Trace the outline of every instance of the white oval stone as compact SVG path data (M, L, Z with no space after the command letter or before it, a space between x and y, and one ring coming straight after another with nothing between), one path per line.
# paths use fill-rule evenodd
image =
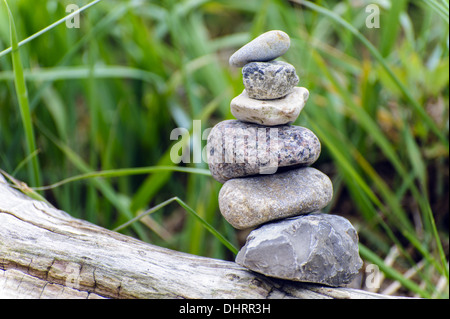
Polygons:
M309 96L309 91L303 87L295 87L292 93L280 99L270 100L258 100L250 98L245 90L238 96L233 99L230 104L231 112L237 119L242 121L264 125L268 126L272 126L290 123L296 120L304 106Z
M290 38L285 32L278 30L272 30L264 33L242 47L231 56L229 60L229 65L237 67L241 67L250 62L263 62L270 61L284 54L289 49L290 43Z

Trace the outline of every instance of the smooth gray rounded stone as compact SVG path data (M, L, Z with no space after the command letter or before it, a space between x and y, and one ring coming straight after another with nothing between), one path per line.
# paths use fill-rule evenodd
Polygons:
M246 243L239 252L236 258L236 263L254 271L268 276L296 281L318 283L336 287L348 284L358 273L363 264L358 251L358 236L356 231L348 220L341 216L324 214L309 214L272 223L266 224L252 231L247 238Z
M209 168L214 179L222 183L233 178L260 174L264 175L277 173L278 169L288 167L292 168L311 165L320 157L321 145L319 140L315 134L307 128L291 125L283 125L270 127L234 120L228 120L218 123L210 132L207 142L207 155Z
M304 107L309 96L309 92L306 88L300 87L295 87L291 93L281 99L267 100L259 100L250 98L247 93L246 89L232 100L230 104L231 113L239 120L268 126L273 126L287 124L294 122L298 117Z
M263 62L272 60L284 54L289 49L290 43L290 38L285 32L277 30L273 30L262 34L236 51L229 59L229 65L237 67L242 67L247 63L256 61Z
M272 61L268 62L253 62L246 64L242 69L244 87L249 97L253 99L266 100L279 99L293 92L295 86L299 83L299 79L296 73L294 66L288 63L280 61Z
M234 227L238 229L244 229L257 226L275 220L314 212L323 208L331 201L333 194L333 186L328 176L316 169L309 167L304 167L270 175L231 179L224 184L219 193L219 209L224 218Z

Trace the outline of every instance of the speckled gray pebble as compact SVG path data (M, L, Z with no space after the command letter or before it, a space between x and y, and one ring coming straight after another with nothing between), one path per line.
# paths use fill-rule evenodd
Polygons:
M238 229L244 229L260 225L267 222L275 220L317 211L325 207L332 200L333 188L330 179L323 173L316 169L309 167L304 167L270 175L231 179L224 184L219 193L219 209L226 220L234 227Z
M228 120L219 123L212 129L208 137L207 148L208 165L214 179L222 183L233 178L260 174L264 175L276 173L279 168L305 166L310 165L316 161L320 155L321 147L319 140L312 131L303 127L291 125L283 125L270 127L234 120Z
M358 236L356 231L348 220L341 216L322 214L310 214L263 225L250 233L245 244L239 252L236 258L237 263L256 272L273 277L297 281L317 283L332 286L343 286L349 283L358 273L363 264L358 251Z
M250 98L246 90L241 94L233 99L230 104L231 113L238 119L247 122L270 126L281 125L291 123L295 121L304 107L309 96L309 92L306 88L300 87L295 87L291 93L281 99L269 100L258 100Z
M288 63L280 61L272 61L268 62L253 62L246 64L242 69L244 87L249 97L253 99L264 100L269 100L282 98L293 91L294 87L298 84L299 80L294 67Z
M272 30L264 33L242 47L231 56L229 60L229 65L237 67L242 67L247 63L256 61L260 62L264 62L272 60L284 54L289 49L290 43L290 38L285 32L277 30Z

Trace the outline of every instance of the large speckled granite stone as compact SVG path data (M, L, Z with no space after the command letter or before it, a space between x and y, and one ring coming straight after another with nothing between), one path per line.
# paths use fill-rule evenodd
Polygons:
M299 81L294 66L288 63L280 61L272 61L268 62L254 62L246 64L242 69L244 87L250 98L261 100L269 100L282 98L292 92Z
M233 120L228 120L219 123L212 129L208 137L207 148L208 165L214 179L222 183L230 179L240 177L261 174L274 174L280 168L289 167L291 168L310 165L318 159L321 149L321 145L318 138L309 129L299 126L285 125L269 127Z
M309 96L309 92L306 88L300 87L295 87L292 93L280 99L268 100L258 100L250 98L246 90L241 94L233 99L230 104L231 112L238 120L269 126L273 126L287 124L295 121L304 107Z
M236 51L229 59L229 65L237 67L242 67L249 62L258 61L263 62L272 60L284 54L289 49L290 43L290 38L285 32L277 30L273 30L262 34Z
M333 193L332 183L326 175L318 170L310 167L304 167L270 175L231 179L224 184L219 193L219 209L226 220L234 227L238 229L244 229L256 226L275 220L317 211L323 208L331 201Z
M246 244L240 250L236 258L237 263L256 272L273 277L297 281L317 283L332 286L342 286L349 283L357 274L362 265L358 250L358 236L356 231L348 220L341 216L324 214L310 214L266 224L252 231L247 238Z

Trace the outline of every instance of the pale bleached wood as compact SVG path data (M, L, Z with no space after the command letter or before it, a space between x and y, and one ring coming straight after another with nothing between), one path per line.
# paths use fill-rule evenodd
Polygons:
M73 217L40 201L31 199L9 185L0 174L0 298L346 298L389 298L387 296L346 288L332 288L309 284L272 279L249 271L233 262L201 257L175 251L148 244L138 240Z

